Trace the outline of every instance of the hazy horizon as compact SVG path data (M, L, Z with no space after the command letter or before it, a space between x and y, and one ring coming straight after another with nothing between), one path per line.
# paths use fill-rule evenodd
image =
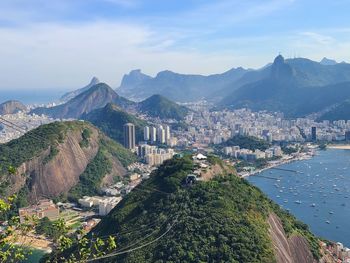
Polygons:
M0 32L2 40L0 47L0 56L5 63L1 64L0 90L11 89L49 89L54 86L69 90L83 87L94 75L114 88L118 87L123 75L133 69L141 69L146 74L154 76L158 71L169 70L181 73L209 75L223 72L233 67L260 68L272 61L279 52L285 57L304 57L319 61L324 57L342 61L350 61L350 38L348 34L350 27L347 11L350 7L350 3L342 0L328 2L292 0L240 1L219 0L214 3L208 0L173 1L111 0L70 1L64 0L43 1L5 0L0 2Z

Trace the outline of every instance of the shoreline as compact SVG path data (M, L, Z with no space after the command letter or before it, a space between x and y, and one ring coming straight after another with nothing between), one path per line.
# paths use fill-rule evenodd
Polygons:
M314 154L303 154L305 155L295 157L291 157L291 158L278 161L274 162L276 163L271 163L267 166L263 168L255 170L252 172L250 172L243 174L240 175L241 178L245 178L251 176L253 176L262 172L270 169L276 167L293 162L297 161L301 161L310 159L314 157L316 155ZM349 148L350 150L350 146L349 144Z
M332 145L327 145L327 148L331 149L346 150L350 150L350 144L342 144L336 145L338 144L330 144Z

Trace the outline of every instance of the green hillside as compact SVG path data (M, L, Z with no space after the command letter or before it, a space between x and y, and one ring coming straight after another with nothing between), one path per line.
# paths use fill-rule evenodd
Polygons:
M329 121L344 120L349 120L350 118L350 100L346 100L334 108L324 114L318 118L318 121L329 120Z
M106 134L111 138L123 144L124 137L123 132L123 125L127 123L132 123L135 125L136 141L140 141L143 140L143 127L147 125L147 122L140 119L124 111L117 106L113 104L107 104L104 108L98 109L93 111L88 114L84 115L82 118L89 121L99 128Z
M158 117L162 119L171 119L182 120L187 114L189 110L185 107L177 104L160 95L154 95L150 97L143 101L138 104L138 109L142 112L147 114L150 116L154 117Z
M256 150L258 149L263 151L270 147L270 144L267 142L258 138L251 136L245 136L237 135L220 144L220 146L224 147L227 146L238 146L241 148L249 149L252 150Z
M97 194L103 177L109 173L113 164L125 167L136 160L135 156L132 153L116 142L110 139L90 124L82 121L73 121L71 122L56 122L49 124L43 125L27 133L21 137L4 144L0 144L0 195L5 196L11 193L17 193L18 197L13 208L14 212L19 207L27 205L30 200L29 195L33 193L31 188L36 187L36 192L42 196L59 197L56 195L61 194L65 195L70 189L65 188L66 182L64 177L74 177L80 179L71 196L78 197L88 193ZM94 156L81 175L76 171L62 175L62 171L64 165L68 165L67 160L71 162L81 162L85 157L86 156ZM44 192L38 192L38 188L40 184L51 187L42 188ZM44 189L56 189L65 189L60 193ZM61 157L61 161L57 161L56 156L60 153ZM22 166L22 164L31 162L34 164ZM23 186L17 185L21 181L25 182ZM21 175L19 172L19 167L21 167ZM97 150L97 154L91 153ZM58 183L53 185L52 181ZM61 163L63 159L66 163Z
M264 195L260 190L234 175L219 176L208 182L199 182L189 188L182 185L187 174L191 173L194 165L190 157L167 160L153 175L134 190L93 230L95 235L102 236L120 233L118 241L119 251L127 247L136 247L149 242L148 245L135 251L108 258L98 262L243 262L251 262L268 263L275 262L274 251L268 228L267 219L271 213L276 213L283 223L284 229L288 235L296 235L305 237L315 257L319 257L317 240L308 230L306 225L297 221L294 217L282 210ZM222 162L218 161L218 165L223 166ZM151 241L159 238L158 242Z

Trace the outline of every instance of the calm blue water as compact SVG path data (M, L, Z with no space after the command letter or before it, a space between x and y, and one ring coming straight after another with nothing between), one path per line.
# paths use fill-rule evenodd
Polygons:
M8 100L18 100L25 104L38 104L51 102L56 101L64 94L67 92L63 90L52 89L42 90L19 90L13 89L15 90L0 90L0 103L1 103Z
M281 168L296 170L303 172L303 174L298 174L285 171L271 170L263 171L260 175L278 178L282 178L278 181L254 176L247 178L250 182L258 187L277 203L287 209L300 220L309 225L313 233L318 236L331 240L344 243L348 247L350 247L350 150L334 150L330 149L325 151L320 151L317 156L309 160L295 162L279 166ZM302 202L297 205L296 201ZM311 204L315 204L314 208Z

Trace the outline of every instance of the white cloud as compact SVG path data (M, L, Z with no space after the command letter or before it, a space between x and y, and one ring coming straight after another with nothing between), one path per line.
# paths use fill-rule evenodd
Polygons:
M114 86L118 85L123 74L134 68L143 68L151 75L161 70L166 69L183 72L204 73L209 73L226 70L233 64L233 57L226 54L203 54L192 51L170 51L165 48L172 44L174 40L164 40L158 43L154 40L160 39L156 34L146 27L116 23L101 22L79 25L37 24L22 28L0 28L1 41L0 46L0 56L4 62L0 64L0 79L1 87L28 88L63 87L76 88L87 82L93 74Z

